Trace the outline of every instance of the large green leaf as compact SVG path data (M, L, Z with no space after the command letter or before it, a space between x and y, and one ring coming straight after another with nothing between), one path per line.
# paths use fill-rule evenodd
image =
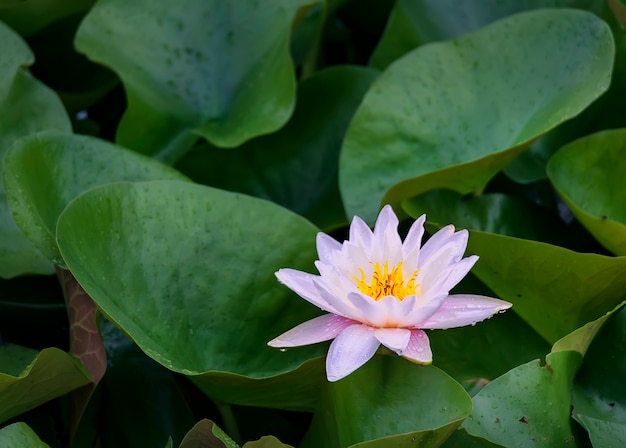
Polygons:
M71 356L57 348L47 348L40 352L12 344L0 345L0 422L22 413L52 399L67 393L90 382L90 378L82 366Z
M605 3L601 0L529 0L521 2L517 0L467 0L460 2L453 0L398 0L391 13L383 35L370 59L370 65L382 70L397 59L420 45L455 38L483 27L497 20L520 12L543 8L559 7L587 9L597 13L602 13Z
M6 156L4 164L4 174L8 200L16 222L26 236L54 263L64 265L55 240L57 219L68 202L84 191L102 184L119 181L140 181L164 179L186 179L183 175L167 166L147 157L93 137L63 134L55 132L46 132L23 138L13 146Z
M471 399L461 386L442 371L432 366L418 366L396 356L384 356L378 355L349 376L335 383L326 383L322 390L322 396L311 427L302 444L302 448L316 447L341 448L350 446L366 448L403 447L438 447L471 412Z
M4 0L0 3L0 20L6 23L23 36L29 36L43 29L47 26L63 18L85 12L92 6L95 0L42 0L20 1L8 2Z
M338 169L339 151L347 126L363 96L378 73L374 70L353 66L331 67L317 73L300 84L296 109L293 116L284 128L274 134L253 139L236 150L228 151L208 145L198 146L176 167L195 180L216 187L248 194L271 200L306 217L323 229L335 227L347 223L338 189Z
M0 446L11 448L49 448L49 445L45 444L27 424L19 422L7 426L7 427L0 429Z
M574 406L572 413L573 416L588 432L594 448L606 448L626 445L626 394L623 385L623 380L626 373L626 311L622 309L604 327L590 346L579 373L576 379L572 401Z
M506 447L569 446L583 446L575 437L571 427L570 412L571 400L570 396L573 379L581 360L581 355L573 350L548 354L545 366L539 360L535 360L514 369L485 386L473 399L473 409L469 418L463 422L463 428L470 434Z
M150 356L168 368L189 375L201 388L222 401L278 407L309 408L315 404L315 390L324 370L318 361L304 362L323 353L322 345L280 352L265 345L270 339L320 312L277 283L273 273L281 267L311 269L315 257L314 242L317 229L304 219L269 202L190 183L174 181L151 182L110 184L90 190L72 201L61 215L57 227L57 239L63 257L73 274L101 309ZM289 372L286 378L277 376Z
M178 444L195 422L187 402L172 373L148 357L118 329L113 324L100 317L99 326L106 351L108 364L106 374L98 386L81 422L77 435L73 440L75 446L93 447L96 443L102 448L118 448L122 439L127 447L162 447L169 436Z
M295 80L289 52L290 24L298 8L312 0L245 0L234 2L224 2L216 0L187 0L173 4L167 1L146 0L131 2L120 0L98 1L83 21L76 38L76 47L90 58L110 67L119 75L126 88L128 108L119 125L117 139L120 144L168 161L177 160L200 135L218 146L236 146L253 137L274 131L282 126L290 116L294 104Z
M4 158L6 152L13 142L22 137L46 129L55 129L66 132L71 130L70 122L58 97L48 88L34 79L25 69L34 62L33 54L17 34L0 22L0 40L2 47L0 54L0 161ZM24 237L14 222L7 204L4 185L0 175L0 277L8 278L25 273L52 274L52 266L28 239Z
M606 248L619 255L626 255L626 191L623 187L623 180L626 175L626 160L623 155L626 144L626 129L619 129L600 132L580 139L563 147L552 157L547 167L548 176L563 199L577 218L594 236Z
M411 216L427 213L431 222L439 224L453 223L459 227L471 229L467 252L479 255L480 259L473 269L473 273L500 297L513 303L513 310L525 320L541 335L551 343L611 310L626 298L626 257L609 257L591 253L579 253L557 246L524 238L544 239L546 235L551 236L551 232L543 232L541 228L545 221L537 221L532 206L522 207L520 201L497 194L462 200L446 194L447 201L437 200L442 195L431 193L405 202L404 207ZM514 208L518 209L516 213L511 212Z
M551 10L546 9L514 15L452 41L433 44L418 48L395 62L376 80L357 111L346 135L340 158L340 188L348 215L356 214L372 222L381 203L394 203L434 188L449 188L463 193L481 190L488 181L534 139L582 111L609 86L614 50L613 40L609 26L590 13L569 9Z
M212 421L207 419L203 419L195 424L186 435L178 448L238 448L238 445L227 435Z

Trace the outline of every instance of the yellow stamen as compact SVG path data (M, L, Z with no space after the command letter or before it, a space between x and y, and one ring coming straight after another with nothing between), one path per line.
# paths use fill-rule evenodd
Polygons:
M350 277L356 281L358 289L363 293L368 295L376 300L379 300L386 296L391 295L401 301L408 296L415 294L419 284L414 283L419 270L414 271L405 283L402 265L402 261L389 272L388 260L386 261L382 268L379 262L371 262L374 269L370 282L366 282L364 270L359 268L361 275L360 279L355 276Z

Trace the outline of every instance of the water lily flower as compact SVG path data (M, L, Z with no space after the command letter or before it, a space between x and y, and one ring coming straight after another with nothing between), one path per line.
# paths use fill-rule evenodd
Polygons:
M333 339L326 360L328 381L336 381L355 371L373 356L381 344L404 358L419 364L431 364L432 356L429 340L423 329L447 329L474 324L511 307L510 303L490 297L468 294L449 294L450 290L467 274L478 259L475 255L462 258L469 238L466 230L455 231L454 226L448 225L437 232L421 247L421 242L424 231L425 214L414 221L403 243L397 231L398 219L388 204L380 212L373 231L359 218L355 217L351 223L348 240L340 243L324 233L318 233L316 242L319 259L315 263L319 276L291 269L281 269L275 274L279 280L303 298L328 313L303 323L267 343L272 347L287 348L317 343Z

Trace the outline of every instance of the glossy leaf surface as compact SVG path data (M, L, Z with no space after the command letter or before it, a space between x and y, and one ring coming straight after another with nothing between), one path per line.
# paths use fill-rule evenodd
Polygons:
M295 80L289 49L290 24L299 7L305 5L307 1L276 0L225 2L214 0L186 0L173 5L165 1L144 0L131 3L121 0L99 1L91 10L78 31L75 45L90 58L110 67L119 75L126 89L128 108L118 129L117 139L120 144L168 161L174 161L187 151L199 135L219 146L236 146L255 136L274 131L283 125L291 114L294 102Z
M16 221L23 232L48 258L57 264L64 265L55 240L57 219L67 204L82 192L99 185L120 181L142 181L164 179L186 180L183 175L167 166L146 157L94 137L71 135L50 132L33 135L23 139L13 146L6 157L4 170L9 202Z
M315 368L303 366L306 375L292 372L306 360L320 355L324 347L318 346L281 352L265 345L268 341L306 318L317 314L315 309L293 295L276 281L273 273L282 266L310 269L315 258L313 245L316 229L307 221L269 202L184 182L156 181L136 184L123 183L108 185L91 190L71 202L59 219L57 237L61 252L71 271L103 312L125 332L150 356L168 368L189 375L206 390L211 388L236 402L251 404L260 400L269 406L310 404L321 373ZM286 389L280 379L270 378L290 371L304 386L299 389ZM271 387L261 398L256 396L255 385L260 382ZM290 243L286 246L277 243L286 240Z
M455 40L421 47L411 52L392 65L379 77L365 97L348 130L340 157L340 188L348 216L356 214L371 223L381 203L396 203L433 188L448 188L464 193L481 190L490 179L534 139L584 109L608 87L612 68L614 45L609 27L590 13L573 10L540 10L511 16Z

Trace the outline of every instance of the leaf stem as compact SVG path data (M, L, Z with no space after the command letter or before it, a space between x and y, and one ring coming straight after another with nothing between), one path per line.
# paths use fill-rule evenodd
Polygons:
M241 436L231 405L221 402L222 401L213 400L221 416L224 431L238 444L241 445L242 441Z

